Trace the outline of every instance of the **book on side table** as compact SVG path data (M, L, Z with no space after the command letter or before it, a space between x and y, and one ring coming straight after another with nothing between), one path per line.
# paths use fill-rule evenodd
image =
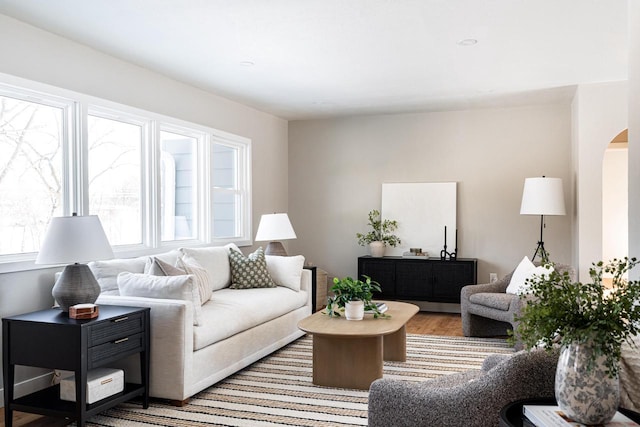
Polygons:
M524 416L536 427L566 427L570 426L581 427L586 427L586 425L572 420L563 413L557 405L529 405L525 404L522 408ZM602 425L604 427L629 427L638 426L640 425L618 411L609 423Z

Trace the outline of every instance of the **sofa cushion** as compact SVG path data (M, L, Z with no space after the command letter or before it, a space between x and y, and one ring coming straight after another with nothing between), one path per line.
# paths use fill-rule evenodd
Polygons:
M267 269L273 281L279 286L283 286L291 289L299 292L301 284L301 277L305 259L303 255L293 256L274 256L266 255L266 259Z
M155 257L149 257L146 263L144 271L145 274L149 274L157 276L175 276L182 275L186 274L185 270L178 268L171 264L166 262L159 258Z
M194 314L194 325L201 325L201 307L200 294L195 283L194 275L166 276L157 276L139 273L122 272L116 277L120 295L125 296L130 296L163 299L175 299L193 302Z
M239 251L232 248L229 253L229 258L231 269L231 283L230 288L235 289L266 288L277 287L269 274L267 267L265 255L263 249L260 247L253 253L246 257Z
M525 256L513 273L510 282L505 291L510 294L521 294L529 292L529 285L526 283L527 279L531 279L535 276L548 276L549 273L553 271L553 266L539 266L537 267Z
M480 293L472 294L469 298L470 302L487 307L504 311L508 311L511 303L514 299L519 297L513 294L501 293L484 293Z
M118 259L99 261L94 261L87 264L93 273L101 288L101 294L110 295L119 295L117 280L118 274L122 272L139 273L143 273L145 267L146 261L148 257L142 255L142 257L127 259Z
M207 271L212 282L213 291L228 287L231 282L231 277L228 253L231 248L239 250L235 244L229 244L223 247L186 248L181 248L180 251L184 260L188 262L195 261Z
M214 292L212 299L202 306L202 327L194 328L194 350L200 349L258 325L286 314L305 305L309 294L305 291L296 292L284 287L274 288L234 289L228 288Z
M177 261L177 268L183 270L188 274L193 275L200 294L200 299L202 304L208 301L211 297L213 290L213 285L208 273L203 267L194 260L188 261L181 257Z

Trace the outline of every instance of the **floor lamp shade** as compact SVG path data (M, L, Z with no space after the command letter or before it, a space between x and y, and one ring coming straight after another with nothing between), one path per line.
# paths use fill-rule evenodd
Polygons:
M256 241L270 241L265 251L266 255L277 255L286 256L287 254L283 246L279 241L281 240L296 239L297 237L289 219L287 213L276 213L270 214L262 215L255 238Z
M520 213L528 215L565 215L565 206L562 179L558 178L540 177L534 178L526 178L524 186Z
M90 216L52 217L35 264L68 264L56 282L51 292L63 311L67 312L72 305L83 303L94 303L100 293L100 287L93 274L85 262L113 258L113 252L98 217L94 215Z

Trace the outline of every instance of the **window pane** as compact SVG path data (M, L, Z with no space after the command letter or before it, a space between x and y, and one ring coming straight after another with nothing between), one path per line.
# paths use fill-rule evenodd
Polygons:
M196 168L197 138L164 131L160 132L161 142L161 235L162 241L189 239L195 238L197 234L196 207L196 182L197 174Z
M141 126L95 116L88 116L89 138L89 156L88 160L89 182L89 200L90 212L99 216L111 245L141 244L142 242L141 153L143 130Z
M213 157L212 161L213 171L213 176L212 178L214 187L218 188L233 189L237 188L236 176L237 164L237 153L239 149L218 144L213 144Z
M213 174L212 178L214 190L213 193L213 234L214 238L225 238L238 236L240 233L238 229L240 223L239 214L241 211L240 206L240 199L237 186L237 167L238 149L220 144L213 144L213 153L212 164Z
M63 173L62 167L64 110L61 108L0 96L0 254L18 254L38 251L48 223L51 217L63 215L62 201Z
M235 192L223 191L218 191L214 190L213 196L214 236L216 238L225 238L238 236L238 232L236 228L237 220L237 211L239 208L239 198L235 196Z

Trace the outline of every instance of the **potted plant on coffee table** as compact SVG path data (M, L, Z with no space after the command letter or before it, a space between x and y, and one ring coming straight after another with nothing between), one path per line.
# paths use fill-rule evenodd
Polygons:
M363 320L365 310L373 312L374 318L389 316L381 312L376 304L372 302L373 292L380 292L381 290L379 283L372 281L370 277L363 275L364 281L347 277L340 279L334 278L331 290L335 295L328 298L326 313L330 316L341 316L339 309L344 308L345 317L349 320Z
M635 258L615 259L606 264L599 262L590 268L591 283L572 282L568 272L561 274L555 271L528 280L530 300L516 319L520 322L514 334L520 337L527 348L541 346L549 350L557 346L561 347L556 376L555 393L558 404L565 413L576 421L586 424L605 424L615 415L619 402L619 386L618 375L622 344L626 341L633 345L631 338L640 332L640 281L628 281L625 277L626 273L639 263ZM603 281L603 272L612 275L612 286L605 286Z
M380 257L384 256L385 247L388 245L394 247L401 243L400 238L391 233L397 229L398 225L397 221L393 220L382 220L380 212L374 209L368 213L368 224L372 229L366 233L356 233L356 237L358 238L358 244L362 246L369 245L372 257Z

